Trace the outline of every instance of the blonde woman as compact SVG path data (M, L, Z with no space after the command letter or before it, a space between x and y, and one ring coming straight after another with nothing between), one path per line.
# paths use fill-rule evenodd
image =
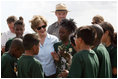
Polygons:
M54 52L54 49L53 44L57 42L58 42L58 38L55 36L48 34L46 30L47 25L47 21L44 19L45 18L39 15L35 15L37 16L34 16L30 22L31 22L31 28L38 34L40 41L40 49L38 55L35 56L35 58L39 60L42 65L44 73L45 76L43 77L48 78L52 78L56 77L56 69L53 58L51 55L51 52Z

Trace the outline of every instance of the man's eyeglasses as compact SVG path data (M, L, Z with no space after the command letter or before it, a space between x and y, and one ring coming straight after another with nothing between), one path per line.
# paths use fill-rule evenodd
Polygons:
M46 28L46 25L44 25L42 26L37 28L37 30L40 30L42 28Z

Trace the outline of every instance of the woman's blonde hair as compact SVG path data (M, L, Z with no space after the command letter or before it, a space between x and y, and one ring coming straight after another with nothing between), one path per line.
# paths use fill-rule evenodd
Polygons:
M31 21L30 19L31 27L36 33L36 30L39 24L43 23L42 22L47 26L47 22L45 18L44 17L39 15L35 15L35 17L34 15Z

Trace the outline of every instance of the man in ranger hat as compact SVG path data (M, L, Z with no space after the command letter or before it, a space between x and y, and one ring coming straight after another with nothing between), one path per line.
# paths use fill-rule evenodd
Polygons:
M59 27L60 29L59 25L61 21L61 20L66 18L67 14L69 11L67 9L66 5L61 3L56 5L56 10L54 11L57 18L57 21L55 22L51 25L49 27L47 32L50 34L57 36L59 39Z

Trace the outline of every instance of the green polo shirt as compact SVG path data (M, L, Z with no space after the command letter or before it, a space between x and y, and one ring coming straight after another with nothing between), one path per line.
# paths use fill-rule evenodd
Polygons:
M71 67L69 71L68 77L71 78L96 78L98 74L99 68L99 63L98 58L94 51L92 50L87 51L89 50L83 50L77 53L73 56L72 61Z
M103 44L99 44L95 49L94 47L94 50L96 53L98 57L100 66L99 71L98 77L101 78L111 78L112 76L112 72L110 59L109 54L107 50Z
M15 72L14 68L17 62L17 58L13 56L9 53L8 54L7 52L3 54L1 58L1 77L4 78L16 78L17 77L16 74L16 70Z
M32 56L29 56L23 55L19 58L18 65L18 77L23 78L43 78L44 77L44 73L43 72L42 67L39 61Z
M5 51L6 53L9 49L14 38L13 38L9 40L8 40L5 45Z
M109 45L111 46L106 47L108 51L110 56L111 62L112 67L117 67L117 47L114 47L113 45Z
M117 68L117 47L114 47L113 45L109 45L111 46L106 47L108 51L110 56L111 64L112 68L115 68L113 67ZM112 78L117 78L117 75L113 75L112 73Z

